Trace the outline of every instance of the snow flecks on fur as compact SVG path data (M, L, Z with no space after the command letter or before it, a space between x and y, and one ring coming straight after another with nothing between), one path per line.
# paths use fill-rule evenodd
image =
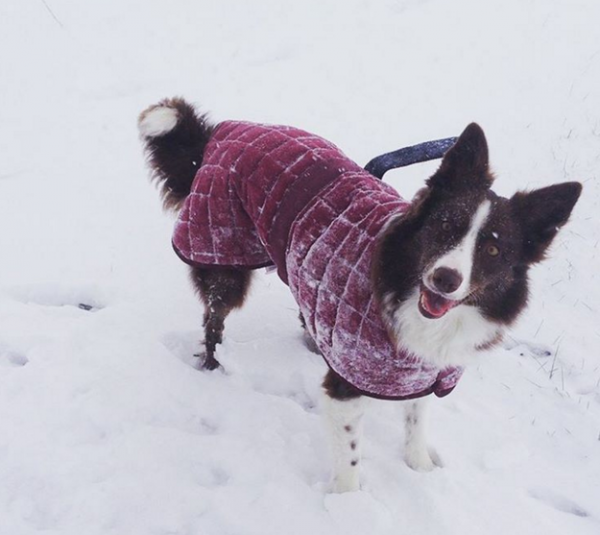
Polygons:
M433 282L434 273L439 269L451 269L458 273L462 280L459 286L453 291L445 295L446 298L459 301L465 298L471 291L471 276L473 268L475 249L477 243L479 232L484 225L490 212L491 204L489 200L485 199L478 208L473 217L468 231L461 242L447 253L439 258L425 275L423 280L426 286L432 291L437 291Z
M381 318L379 307L373 296L370 275L376 239L392 218L396 218L406 210L408 205L392 188L363 174L356 173L327 188L294 224L290 240L288 263L290 287L306 320L308 330L321 350L329 365L342 377L356 387L373 395L387 397L404 397L432 391L441 394L453 389L463 370L449 368L440 372L440 368L423 360L418 354L396 349Z
M404 397L431 393L446 394L455 384L461 374L453 369L444 370L423 360L424 354L397 351L383 322L372 292L371 269L377 239L391 219L399 217L409 205L389 186L374 178L345 156L335 145L317 136L295 128L228 121L217 126L206 148L203 163L181 211L173 237L174 247L182 258L192 264L254 268L273 262L284 281L289 277L290 288L307 322L307 328L329 364L340 376L364 392L382 397Z

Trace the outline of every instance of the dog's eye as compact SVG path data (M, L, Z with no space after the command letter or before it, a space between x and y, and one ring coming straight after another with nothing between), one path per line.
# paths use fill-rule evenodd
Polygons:
M494 245L489 245L487 248L487 252L489 255L494 257L499 255L500 251L498 247Z
M443 221L442 224L442 230L449 232L452 228L452 226L450 222L448 221Z

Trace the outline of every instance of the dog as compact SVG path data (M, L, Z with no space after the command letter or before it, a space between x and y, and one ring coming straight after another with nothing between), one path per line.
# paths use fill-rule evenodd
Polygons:
M173 239L174 250L190 266L191 280L205 306L204 321L205 341L201 367L209 371L220 366L214 352L222 340L225 316L244 303L254 268L275 266L281 279L288 284L300 308L301 321L329 366L324 382L324 406L334 458L333 492L358 491L364 402L367 397L405 400L405 462L414 470L427 471L443 464L425 438L425 400L430 393L442 397L453 390L467 364L502 341L504 333L528 304L528 269L543 260L558 231L568 220L582 189L577 181L558 184L504 198L493 193L486 138L478 124L470 124L444 156L439 167L409 204L388 186L347 158L336 146L319 137L295 128L229 121L214 125L182 98L165 99L142 112L137 123L153 177L159 184L164 206L179 212Z

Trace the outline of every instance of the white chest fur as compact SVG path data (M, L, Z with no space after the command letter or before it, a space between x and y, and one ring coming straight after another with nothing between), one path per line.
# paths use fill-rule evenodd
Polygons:
M484 318L475 306L460 305L450 311L443 317L436 319L425 318L418 309L419 290L415 289L408 299L401 304L391 315L391 328L395 333L400 347L425 359L432 364L440 368L451 366L466 366L481 351L481 347L502 335L503 330L501 326Z

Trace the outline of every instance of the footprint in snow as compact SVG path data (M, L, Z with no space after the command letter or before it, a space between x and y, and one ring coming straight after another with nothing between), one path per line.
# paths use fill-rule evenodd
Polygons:
M529 489L529 495L533 498L559 511L579 517L585 518L590 516L586 510L567 498L551 490L539 488L538 489Z
M21 353L15 352L11 350L5 350L0 347L0 366L7 367L22 367L26 365L29 361L27 357Z
M178 331L166 334L161 340L163 345L176 357L183 362L193 367L197 367L199 359L194 356L200 349L200 343L198 339L198 331Z
M549 358L554 354L553 349L543 344L539 344L517 339L509 339L504 342L503 347L509 351L515 352L522 357L528 356L536 358Z
M201 465L193 468L193 475L196 482L199 486L210 488L225 486L230 482L231 478L230 474L224 469L218 466L211 466Z
M61 284L39 284L30 286L19 286L8 290L8 295L14 299L24 304L51 307L73 307L86 312L94 312L104 308L102 300L97 297L98 288L92 286L72 287Z

